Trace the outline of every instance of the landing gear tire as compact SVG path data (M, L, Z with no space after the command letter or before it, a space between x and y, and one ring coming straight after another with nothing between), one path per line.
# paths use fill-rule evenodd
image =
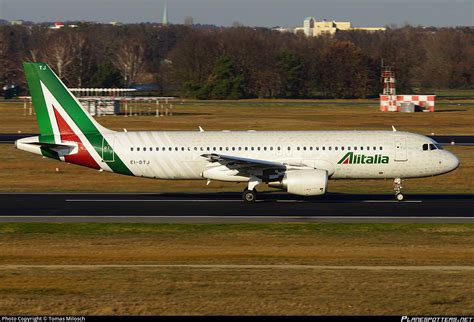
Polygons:
M400 178L395 178L394 181L393 186L395 194L395 196L396 200L401 201L404 199L404 195L401 193L402 187L402 179Z
M243 195L243 199L245 202L252 203L256 201L256 196L257 198L256 191L254 190L244 190Z

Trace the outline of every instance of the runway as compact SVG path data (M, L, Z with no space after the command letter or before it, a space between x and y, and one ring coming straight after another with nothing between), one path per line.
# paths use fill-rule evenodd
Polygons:
M382 223L474 223L474 195L406 195L406 200L402 202L395 201L392 195L369 195L329 194L321 197L305 198L277 192L278 193L260 193L257 203L251 204L243 202L239 193L150 194L54 193L21 194L15 193L0 194L0 222L136 222L159 223L263 223L298 222Z
M470 146L474 146L474 136L464 136L448 135L446 136L429 136L437 142L441 144L447 145ZM0 144L13 144L17 140L26 137L37 136L40 134L24 133L7 133L5 134L0 134Z

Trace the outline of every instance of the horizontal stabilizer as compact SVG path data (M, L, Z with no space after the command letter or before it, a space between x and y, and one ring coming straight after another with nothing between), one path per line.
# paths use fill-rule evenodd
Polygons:
M61 156L69 155L77 153L77 145L73 144L58 144L54 143L38 142L24 142L27 144L33 145L40 146L40 148L56 152L57 153Z

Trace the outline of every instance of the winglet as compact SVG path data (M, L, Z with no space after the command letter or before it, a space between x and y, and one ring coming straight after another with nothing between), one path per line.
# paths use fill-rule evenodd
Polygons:
M397 131L395 127L392 125L392 129L395 133Z

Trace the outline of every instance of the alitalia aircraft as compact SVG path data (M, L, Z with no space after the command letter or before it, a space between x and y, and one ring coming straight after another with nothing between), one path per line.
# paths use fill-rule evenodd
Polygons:
M87 167L126 175L159 179L200 179L249 183L242 195L246 202L256 201L256 186L263 183L285 190L291 194L307 196L323 195L327 192L328 179L394 179L394 189L397 200L403 200L401 180L405 178L415 178L439 175L455 170L459 164L458 158L431 139L421 135L393 130L388 131L203 131L154 131L118 132L102 127L82 107L76 98L45 63L23 63L35 110L40 132L39 136L24 138L16 141L16 148L47 157Z

